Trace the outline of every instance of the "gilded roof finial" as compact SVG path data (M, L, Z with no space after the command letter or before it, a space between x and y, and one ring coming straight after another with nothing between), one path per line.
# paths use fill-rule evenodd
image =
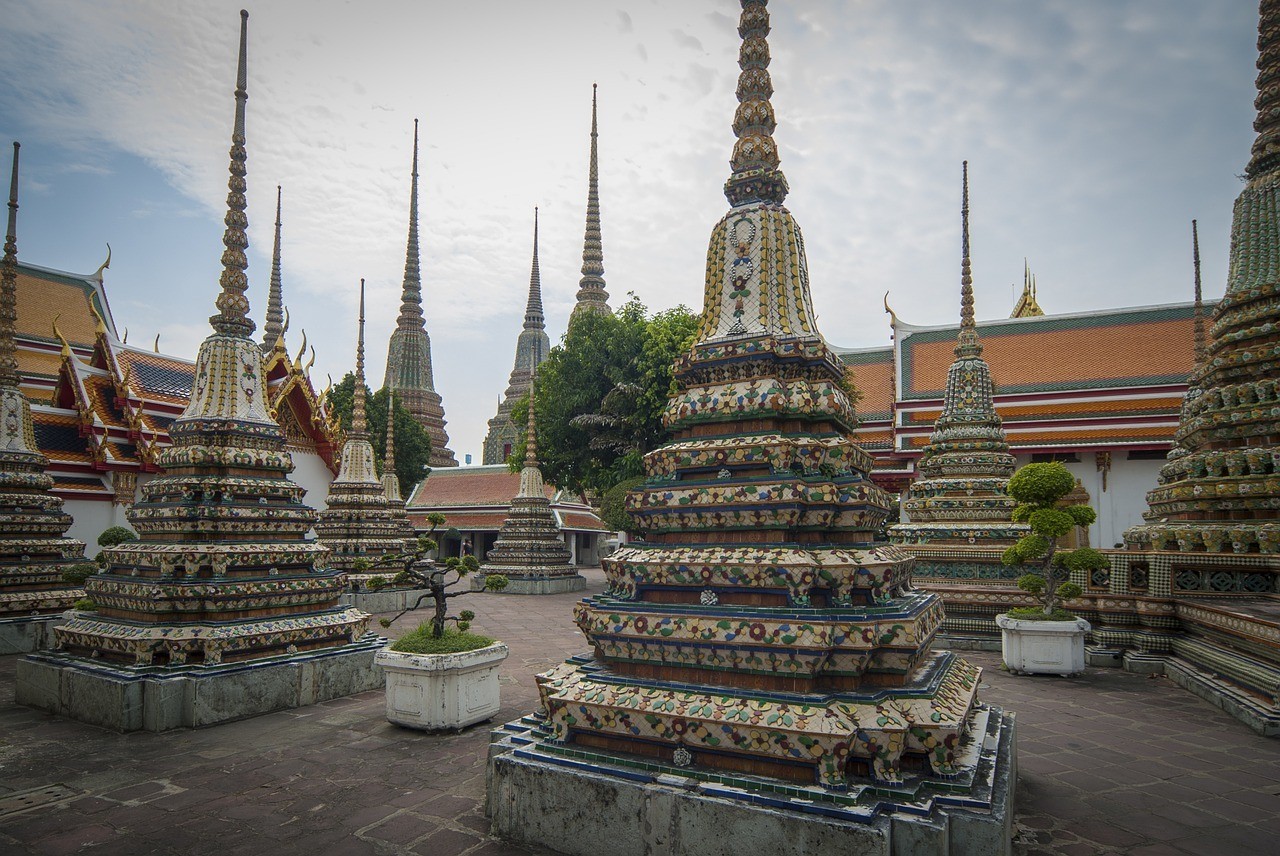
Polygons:
M106 243L107 254L104 261L95 272L91 278L100 282L102 282L104 278L104 271L110 267L112 255L112 251L109 243Z
M541 295L540 276L538 253L538 207L535 206L535 216L532 261L526 311L524 323L524 330L545 330L545 320Z
M1030 273L1028 262L1024 256L1024 288L1010 316L1012 318L1039 317L1045 314L1038 304L1036 297L1036 287L1034 275Z
M1252 147L1251 159L1245 171L1245 179L1252 180L1262 175L1274 172L1280 167L1280 0L1261 0L1259 12L1259 33L1257 43L1258 50L1255 106L1257 111L1253 127L1258 134Z
M263 352L270 352L283 334L283 313L281 267L281 203L282 191L281 186L277 184L277 203L272 261L268 301L262 344Z
M577 314L582 308L608 312L608 294L605 288L598 178L598 160L597 85L593 83L592 118L590 140L588 192L580 284L573 313Z
M246 256L247 241L246 191L245 106L247 99L247 11L242 9L237 78L235 93L236 106L229 169L227 208L224 237L223 270L220 281L221 291L216 301L218 314L209 319L216 333L247 337L253 333L256 324L248 317L249 305L247 297Z
M740 74L736 93L739 103L733 122L733 129L737 138L731 159L732 173L724 188L727 199L734 206L759 201L781 204L787 195L788 185L780 169L777 146L772 136L777 124L770 98L774 90L768 70L770 57L767 39L770 29L767 0L741 0L742 10L738 31L742 41L739 60Z
M365 313L365 280L361 277L360 284L360 295L358 321L358 337L356 357L356 370L353 397L352 427L351 438L367 439L367 427L365 407L364 339Z
M159 345L160 339L160 333L157 333L153 344L153 353L160 353Z
M1201 266L1198 242L1198 227L1197 222L1194 218L1192 222L1193 244L1194 293L1194 354L1195 368L1199 369L1204 363L1206 356L1206 344L1201 281Z
M890 315L891 321L891 326L895 328L898 324L898 319L895 312L890 306L887 299L890 292L887 290L884 295L883 302L884 311Z
M3 257L0 261L0 386L17 388L20 382L15 349L17 284L16 228L18 204L19 142L14 140L6 235L4 240Z
M969 190L967 160L962 163L962 206L961 210L962 226L961 297L961 319L957 345L954 351L957 357L973 357L981 354L982 348L978 340L974 317L974 299L972 286L969 220Z
M58 327L58 322L61 317L61 313L57 313L51 323L52 330L56 339L61 343L61 356L68 357L72 355L72 350L70 344Z
M302 343L300 349L294 359L293 362L294 367L300 369L302 364L302 359L307 350L308 346L307 334L305 328L302 329Z

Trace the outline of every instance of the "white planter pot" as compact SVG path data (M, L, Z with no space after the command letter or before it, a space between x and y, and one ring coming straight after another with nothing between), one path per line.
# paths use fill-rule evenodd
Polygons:
M1042 621L1010 618L1007 614L998 614L995 622L1002 630L1002 652L1005 666L1014 674L1047 674L1072 675L1085 671L1084 640L1091 627L1087 621L1078 618L1073 621Z
M505 644L499 642L484 648L463 653L443 654L417 654L392 651L384 648L376 655L376 663L384 669L386 680L386 716L389 721L407 727L431 730L458 729L488 719L497 713L500 707L498 669L510 651Z

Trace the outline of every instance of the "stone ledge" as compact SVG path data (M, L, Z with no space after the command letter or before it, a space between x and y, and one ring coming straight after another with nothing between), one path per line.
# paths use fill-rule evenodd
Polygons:
M365 613L376 614L398 612L409 608L422 596L429 592L425 589L395 589L378 591L346 592L340 595L339 604L345 607L353 607Z
M578 574L551 577L531 578L508 577L509 584L500 591L489 591L490 594L540 595L565 593L584 590L586 586L586 578ZM484 586L485 576L482 569L481 573L473 576L471 583L471 591L487 591Z
M27 653L53 647L54 642L53 628L61 624L65 619L64 613L56 613L0 619L0 655Z
M384 687L384 676L373 660L386 640L371 635L365 640L333 650L305 653L258 663L229 664L206 668L192 667L172 673L115 667L57 652L39 652L17 662L15 702L61 716L123 732L140 731L156 732L185 727L202 727L307 705Z

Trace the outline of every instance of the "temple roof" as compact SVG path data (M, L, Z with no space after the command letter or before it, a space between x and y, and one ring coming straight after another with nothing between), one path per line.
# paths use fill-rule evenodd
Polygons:
M506 517L508 508L520 489L520 474L512 472L504 465L433 469L427 478L415 486L407 503L409 516L418 528L426 528L425 515L431 512L442 512L446 517L445 527L468 531L483 530L499 530ZM581 498L569 492L544 483L543 491L559 521L560 528L581 531L611 531Z

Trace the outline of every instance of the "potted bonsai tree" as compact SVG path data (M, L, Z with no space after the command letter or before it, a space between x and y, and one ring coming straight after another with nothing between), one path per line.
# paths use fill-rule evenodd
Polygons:
M480 567L474 556L450 557L441 564L429 557L438 547L430 537L420 537L416 550L376 561L375 566L398 564L400 569L391 580L396 584L409 584L426 591L410 606L393 617L379 620L384 628L428 599L435 606L431 618L378 653L375 661L384 669L386 677L386 717L395 724L429 730L456 730L492 717L500 707L498 669L509 653L506 645L493 639L468 632L475 614L468 609L450 615L449 600L471 593L470 588L453 586ZM499 590L507 586L507 577L500 575L487 576L485 589Z
M1018 579L1017 585L1040 601L1036 606L1015 608L995 618L1002 631L1002 652L1005 665L1013 673L1076 674L1084 670L1084 639L1090 628L1089 623L1063 608L1064 602L1079 596L1083 589L1070 579L1073 572L1086 574L1110 565L1100 552L1086 547L1067 551L1058 548L1058 542L1075 527L1092 525L1097 516L1091 507L1083 505L1059 507L1058 502L1074 489L1075 479L1061 462L1026 464L1010 478L1008 493L1018 503L1013 513L1014 521L1027 523L1032 531L1006 550L1002 558L1003 564L1027 566L1029 571Z

